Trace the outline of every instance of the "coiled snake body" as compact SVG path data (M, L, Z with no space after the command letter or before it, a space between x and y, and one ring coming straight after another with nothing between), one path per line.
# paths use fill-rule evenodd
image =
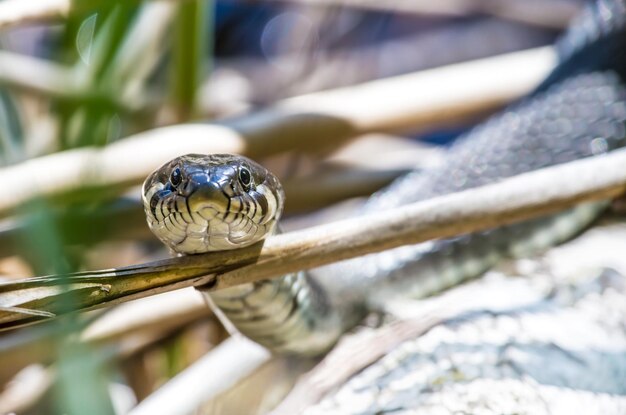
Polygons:
M460 140L448 151L443 165L429 170L409 173L369 199L363 211L369 213L489 183L524 172L603 153L626 145L626 29L626 6L623 0L603 0L589 7L557 46L561 62L544 83L527 98L476 128ZM398 294L422 297L481 274L505 255L521 255L564 241L584 229L606 206L605 202L584 204L560 214L467 236L394 249L313 270L314 277L300 273L211 293L210 298L221 311L241 332L276 352L315 355L327 350L345 330L358 322L366 311ZM263 167L243 157L227 155L188 155L174 159L154 172L144 183L143 199L150 229L177 253L188 254L250 245L274 231L282 210L284 196L278 180Z

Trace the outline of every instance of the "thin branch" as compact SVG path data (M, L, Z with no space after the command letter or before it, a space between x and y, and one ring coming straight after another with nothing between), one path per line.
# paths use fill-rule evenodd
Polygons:
M368 196L409 170L431 168L441 163L443 152L440 148L390 136L378 134L361 137L344 146L318 166L309 174L284 180L283 185L287 198L285 214L309 212L349 198ZM145 223L145 216L140 198L141 190L135 186L121 197L95 209L91 204L66 208L50 208L49 213L63 235L65 244L90 246L108 240L147 240L153 237ZM0 256L18 255L23 249L23 241L32 224L32 216L25 215L0 220Z
M38 197L61 197L87 189L118 189L139 183L155 168L169 159L185 153L213 153L218 152L241 153L256 159L291 149L297 144L304 151L336 146L349 138L373 131L425 130L485 113L523 95L533 88L554 65L555 57L552 48L539 48L372 82L356 86L311 94L282 101L264 111L227 121L220 125L199 124L168 127L140 133L101 149L92 148L67 151L26 161L0 170L0 182L5 186L0 201L0 215L6 214L28 200Z
M73 99L76 95L76 88L72 82L72 76L69 69L61 65L44 60L8 51L0 51L0 84L11 86L29 92L37 93L55 98L60 97L67 99ZM3 1L0 5L5 4Z
M209 318L213 313L194 289L184 289L123 304L111 310L91 323L81 334L81 340L89 343L100 344L116 342L121 342L126 337L142 334L154 337L154 333L168 333L199 320Z
M407 172L410 165L413 169L436 165L442 158L438 149L412 144L408 146L400 146L392 151L384 151L384 162L380 162L380 157L374 158L371 154L380 154L381 143L368 140L376 151L371 152L372 148L368 147L364 150L371 153L369 158L363 151L350 154L351 148L357 147L362 140L356 140L327 162L317 168L310 174L285 180L283 184L287 197L285 209L286 214L309 212L349 198L368 196L388 184L400 175ZM120 198L110 201L95 209L89 202L86 206L66 208L51 208L49 213L64 236L64 243L68 245L78 244L87 246L100 243L106 240L147 240L153 237L145 223L145 216L140 198L141 190L137 187L131 189ZM28 215L8 218L0 221L0 256L9 256L19 254L23 248L23 240L32 225L32 217ZM393 149L393 138L385 136L377 139L384 142L387 150Z
M175 377L147 398L131 411L128 415L136 415L161 413L173 415L180 415L192 413L205 401L214 397L225 391L250 374L272 357L265 348L241 336L235 336L227 339L210 352L201 358L190 367ZM179 396L186 396L182 401Z
M73 304L75 310L88 310L189 286L201 286L205 289L216 290L254 281L275 277L302 269L307 269L358 256L437 238L445 238L487 229L559 211L586 201L612 199L626 191L626 150L617 150L609 154L532 172L479 188L448 195L386 211L271 237L263 243L236 250L181 257L118 269L77 273L68 275L40 277L0 284L0 305L4 307L20 307L59 314L70 311L60 305ZM0 312L0 328L10 328L40 320L42 318L16 313Z
M359 85L305 95L280 102L275 108L288 113L296 111L328 115L349 122L361 133L378 131L425 130L455 122L465 121L473 116L495 109L527 93L538 84L553 67L556 61L552 47L543 47L413 73L366 83Z

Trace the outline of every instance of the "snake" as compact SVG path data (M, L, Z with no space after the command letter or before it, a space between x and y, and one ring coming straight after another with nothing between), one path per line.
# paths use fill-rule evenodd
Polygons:
M519 174L588 157L598 156L626 145L626 3L622 0L600 0L587 6L557 43L558 64L533 92L472 129L448 148L440 165L409 172L370 197L356 214L370 214L443 195L489 184ZM398 297L423 298L479 276L506 257L520 257L566 241L588 227L606 208L610 201L595 201L581 204L560 213L476 233L401 247L283 276L204 294L220 316L239 332L276 353L310 356L318 355L330 349L346 331L358 324L368 312L380 309ZM173 159L154 171L143 183L142 198L148 224L153 233L176 254L185 255L240 248L254 244L277 232L286 197L277 177L261 165L243 156L223 154L188 154Z

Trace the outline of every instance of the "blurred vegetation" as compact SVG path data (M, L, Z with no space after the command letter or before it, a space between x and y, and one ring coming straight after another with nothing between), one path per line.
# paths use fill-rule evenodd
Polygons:
M173 122L191 120L196 114L196 93L210 66L212 7L210 2L198 0L177 3L79 0L73 2L73 10L64 23L53 30L52 42L46 52L47 58L71 69L74 85L83 94L69 98L49 97L46 102L31 96L15 96L8 87L0 90L0 162L7 166L34 155L88 146L104 146L127 135L157 126L160 113L171 113L165 117ZM108 387L117 375L108 364L112 356L108 346L98 346L82 342L78 335L93 317L72 314L48 324L52 332L56 379L51 395L32 408L35 413L92 414L115 414ZM99 199L94 202L73 204L66 200L61 204L45 200L35 200L22 208L21 221L27 225L19 241L15 241L34 274L63 274L86 268L85 246L66 243L76 239L71 235L90 233L97 239L98 228L89 229L89 218L101 210L109 208L106 200ZM168 377L180 370L186 352L177 344L179 337L173 336L165 356ZM43 137L26 135L23 126L41 124L41 118L49 120ZM87 221L71 221L71 215L58 215L67 209L87 212ZM74 307L70 296L63 296L63 307L71 311ZM23 117L19 109L25 105L33 108L29 115Z

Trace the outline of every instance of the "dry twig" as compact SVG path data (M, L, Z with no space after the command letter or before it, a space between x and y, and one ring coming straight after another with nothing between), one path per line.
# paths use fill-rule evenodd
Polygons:
M93 309L188 286L202 286L206 289L215 290L273 277L403 245L413 244L436 238L444 238L492 228L562 210L586 201L611 199L623 193L626 188L626 150L617 150L609 154L532 172L494 184L440 197L367 216L350 219L271 237L263 243L237 250L182 257L117 269L77 273L64 276L39 277L0 284L0 305L4 307L18 307L57 314L70 311L60 305L73 303L75 311ZM9 328L42 319L35 315L5 311L0 313L0 327Z
M316 151L364 133L385 130L422 130L466 119L496 108L526 93L540 81L554 64L555 58L552 48L540 48L367 83L357 86L311 94L282 101L264 111L228 121L220 125L199 124L168 127L140 133L101 149L87 148L62 152L34 159L0 170L0 181L4 186L0 204L0 213L5 215L26 201L38 197L60 197L87 189L118 189L141 182L156 166L183 153L212 153L219 152L240 153L256 158L292 149L296 145L303 151Z
M200 359L191 367L175 377L161 388L147 398L130 412L130 415L151 415L157 413L166 413L172 415L181 415L191 413L207 400L225 391L241 379L248 375L270 359L271 355L266 349L241 336L234 336L226 340L209 353ZM176 399L184 395L186 399Z

